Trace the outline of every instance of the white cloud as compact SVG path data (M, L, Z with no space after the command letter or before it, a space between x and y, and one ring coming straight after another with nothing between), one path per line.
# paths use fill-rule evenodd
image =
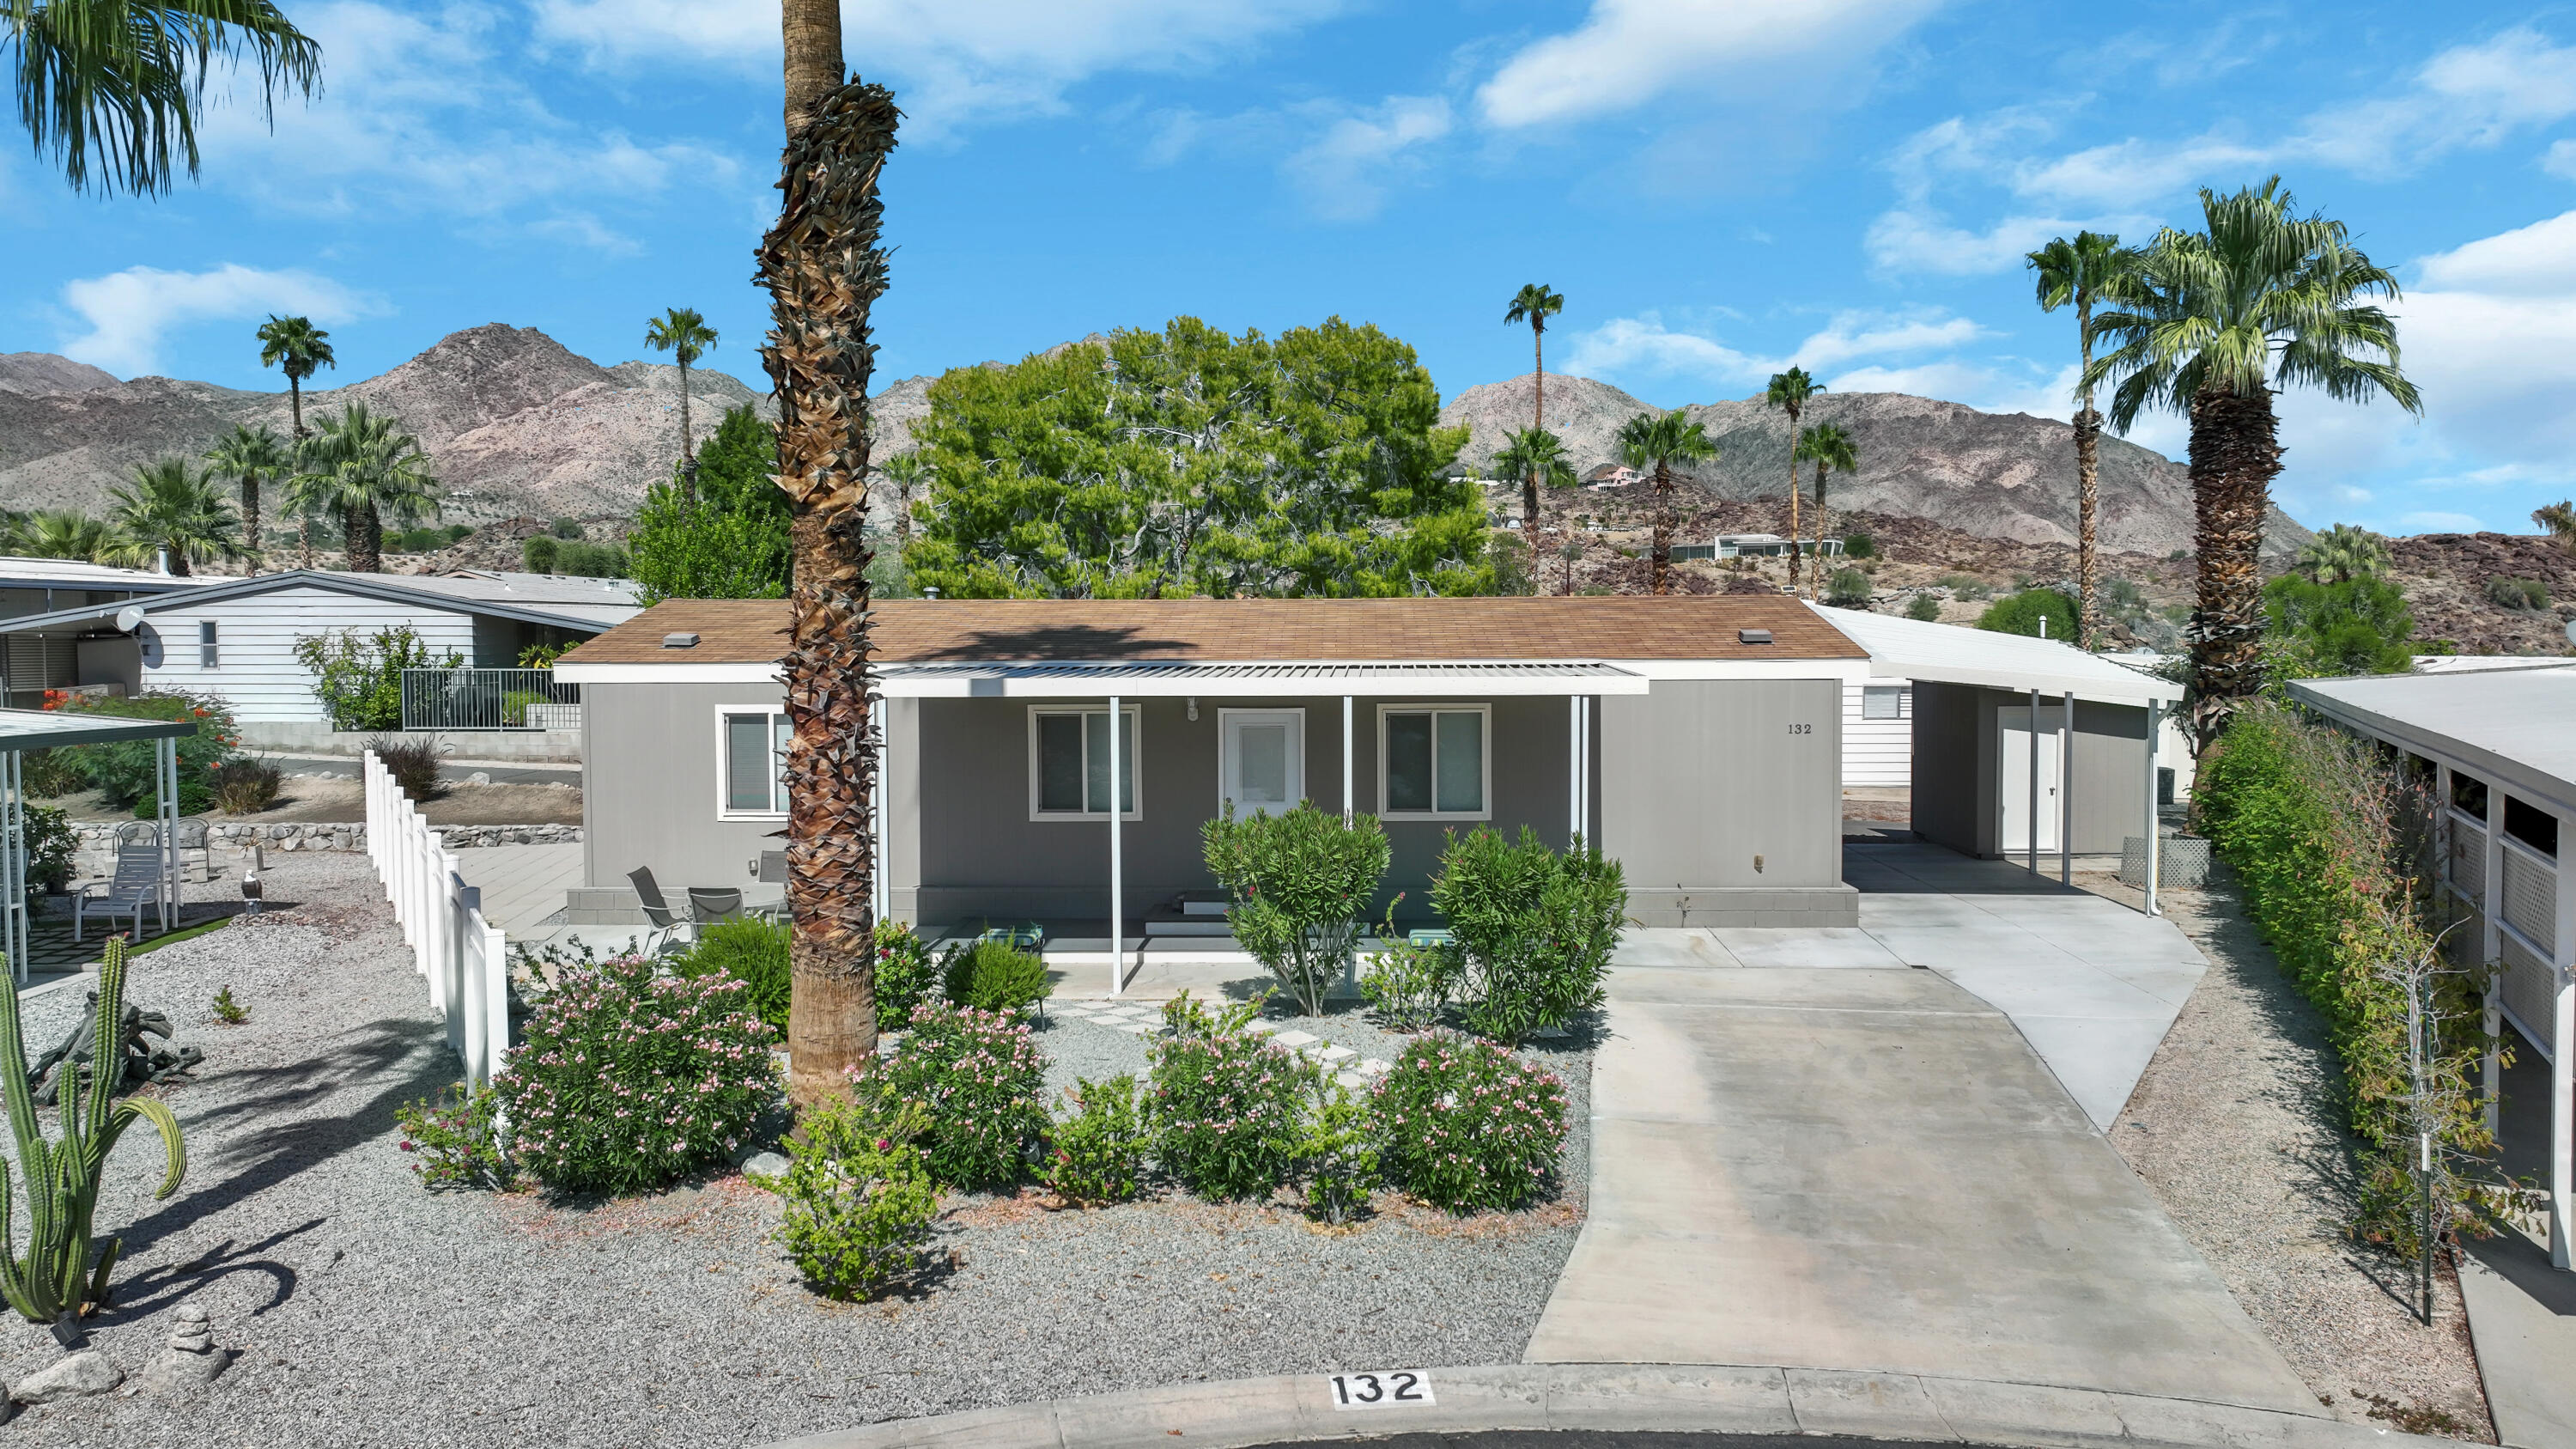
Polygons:
M328 279L300 270L269 271L228 264L207 271L188 273L137 266L101 277L71 281L62 290L63 303L90 329L62 343L63 354L127 377L152 372L159 364L165 335L181 327L203 321L258 318L270 313L303 314L324 325L342 323L378 310L370 299Z
M844 54L862 75L896 85L914 135L935 135L970 122L1061 110L1066 89L1094 75L1123 70L1170 71L1192 68L1336 13L1343 0L977 0L877 0L843 5ZM621 65L703 65L711 61L775 73L781 44L777 0L535 0L538 37L585 52L600 62Z
M2255 171L2273 163L2272 152L2216 136L2207 136L2176 144L2149 143L2133 139L2080 151L2051 162L2021 167L2012 184L2019 193L2101 206L2135 206L2145 201L2186 191L2210 176Z
M1313 210L1328 221L1369 220L1383 207L1390 177L1421 166L1416 149L1447 136L1454 125L1449 103L1443 98L1397 96L1368 111L1343 115L1329 123L1319 137L1287 158L1282 169L1306 195Z
M2576 210L2514 230L2470 242L2453 250L2421 259L2419 288L2444 291L2467 290L2515 296L2564 295L2576 291Z
M1862 358L1900 356L1955 347L1988 334L1979 324L1929 308L1896 313L1850 311L1838 314L1785 356L1768 357L1746 352L1704 334L1668 328L1656 312L1615 319L1575 336L1565 366L1574 373L1601 376L1679 376L1730 386L1759 381L1792 365L1820 371Z
M2576 180L2576 140L2563 139L2553 143L2543 157L2542 170L2561 179Z
M1477 91L1484 120L1501 128L1521 128L1625 111L1649 104L1673 89L1723 79L1772 87L1816 84L1819 66L1846 66L1873 54L1937 8L1940 0L1595 0L1583 25L1568 33L1542 39L1517 52Z
M2426 510L2412 512L2402 515L2402 522L2419 531L2465 533L2481 531L2481 521L2473 515L2449 511Z
M2289 144L2291 153L2365 174L2404 174L2457 149L2491 147L2519 129L2576 115L2576 47L2561 47L2530 27L2514 27L2482 43L2456 46L2433 57L2401 91L2318 112Z
M1936 212L1899 208L1875 218L1864 237L1864 248L1874 267L1883 272L1914 272L1956 276L1988 274L2021 266L2027 254L2050 240L2085 228L2118 231L2118 222L2031 216L2010 216L1981 233L1951 226Z

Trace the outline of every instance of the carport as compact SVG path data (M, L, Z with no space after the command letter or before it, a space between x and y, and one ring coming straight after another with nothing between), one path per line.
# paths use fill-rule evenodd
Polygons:
M27 981L32 923L27 898L26 790L23 778L23 754L30 750L136 740L154 741L160 888L157 907L162 932L170 930L178 904L177 827L179 792L175 740L197 732L197 722L125 718L74 712L0 709L0 951L5 951L16 983Z
M2185 767L2167 711L2182 698L2182 685L2083 651L2068 643L1820 606L1810 607L1869 652L1871 677L1913 681L1912 827L1922 840L1983 860L2015 860L2035 876L2053 863L2061 883L2071 883L2078 857L2118 859L2129 840L2143 838L2146 862L2146 910L2154 915L2158 804L2173 797L2172 777Z

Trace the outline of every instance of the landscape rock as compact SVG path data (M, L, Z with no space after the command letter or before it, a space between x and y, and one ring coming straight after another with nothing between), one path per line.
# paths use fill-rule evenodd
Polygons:
M215 1348L205 1309L193 1303L183 1303L176 1312L176 1325L165 1350L146 1367L139 1379L140 1392L158 1398L182 1397L194 1393L226 1370L232 1354Z
M20 1404L40 1405L67 1399L105 1394L124 1382L124 1374L98 1350L90 1349L70 1354L20 1381L11 1391L11 1397Z

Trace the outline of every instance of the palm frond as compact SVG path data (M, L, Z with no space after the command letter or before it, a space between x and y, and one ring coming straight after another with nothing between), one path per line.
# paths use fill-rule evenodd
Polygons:
M17 50L16 88L19 113L36 151L53 157L74 189L153 195L167 190L177 169L196 176L201 161L195 128L208 72L216 61L257 71L262 114L273 122L275 99L282 88L310 95L320 82L320 50L268 0L0 0L0 21Z

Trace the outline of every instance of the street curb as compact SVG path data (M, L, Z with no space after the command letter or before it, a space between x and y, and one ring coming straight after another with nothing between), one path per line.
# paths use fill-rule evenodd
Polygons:
M2225 1404L2056 1387L1872 1372L1749 1366L1599 1365L1504 1365L1426 1370L1435 1403L1358 1412L1336 1410L1327 1375L1317 1374L1197 1383L893 1421L779 1441L767 1449L1147 1449L1246 1449L1250 1446L1382 1438L1396 1434L1540 1431L1803 1435L2070 1449L2359 1449L2364 1446L2457 1444L2315 1416Z

